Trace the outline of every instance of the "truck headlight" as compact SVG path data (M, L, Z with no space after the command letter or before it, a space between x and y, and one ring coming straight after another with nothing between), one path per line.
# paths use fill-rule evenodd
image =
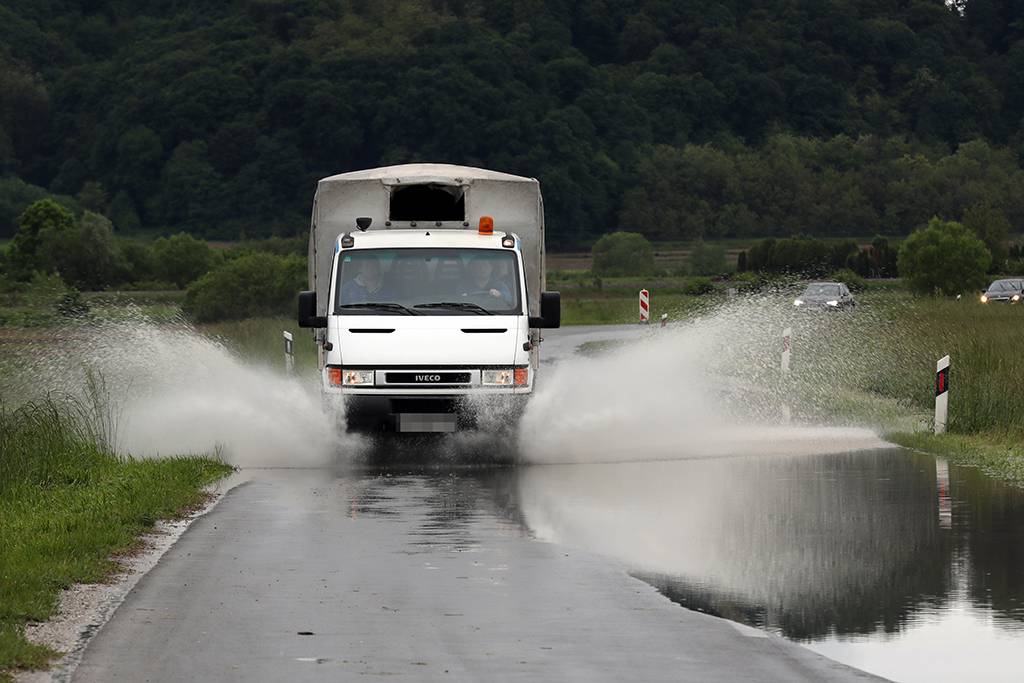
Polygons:
M346 386L365 386L374 384L374 372L370 370L342 370L342 384Z
M529 377L529 368L523 367L519 368L511 368L495 370L483 370L481 377L481 384L485 386L527 386Z
M830 300L825 302L828 306L837 307L839 303L838 300Z

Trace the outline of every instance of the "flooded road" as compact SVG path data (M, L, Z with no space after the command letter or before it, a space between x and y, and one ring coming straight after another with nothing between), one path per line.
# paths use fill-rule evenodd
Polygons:
M373 447L348 438L332 451L305 447L309 406L299 400L273 401L282 378L258 376L234 402L211 390L206 403L236 416L229 431L215 411L210 433L244 435L227 449L245 481L192 526L139 584L87 648L74 680L317 680L368 676L454 680L874 680L874 675L900 681L1021 680L1019 654L1024 651L1024 492L991 481L978 472L886 445L870 428L784 424L756 413L735 417L713 391L720 378L707 374L685 337L661 336L638 353L580 358L580 345L595 339L593 330L551 331L545 349L552 372L545 375L517 437L507 430L423 440L386 440ZM602 340L634 340L650 333L627 325L600 331ZM193 409L155 434L180 432L196 419ZM259 430L292 413L298 413L270 440ZM212 365L249 376L248 369L230 359ZM138 432L154 444L152 428Z
M776 633L844 663L899 681L1021 680L1020 652L1024 652L1024 492L991 481L976 470L950 466L931 457L892 449L808 457L738 458L592 466L533 467L519 474L518 490L524 522L538 538L598 552L626 563L632 572L681 605Z
M347 675L388 675L402 678L641 680L859 680L857 672L814 657L813 652L892 680L1019 680L1019 652L1024 651L1023 496L971 472L897 449L835 454L418 471L392 463L386 470L254 470L207 516L199 520L136 589L87 650L75 680L217 678L316 680Z

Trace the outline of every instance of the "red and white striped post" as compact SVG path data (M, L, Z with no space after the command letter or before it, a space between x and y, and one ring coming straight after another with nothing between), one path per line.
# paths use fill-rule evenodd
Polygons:
M639 322L642 324L648 324L650 317L650 295L648 289L641 289L639 293Z
M949 384L950 356L946 355L937 362L936 368L935 391L936 398L935 404L934 434L940 434L945 433L948 420L948 402Z

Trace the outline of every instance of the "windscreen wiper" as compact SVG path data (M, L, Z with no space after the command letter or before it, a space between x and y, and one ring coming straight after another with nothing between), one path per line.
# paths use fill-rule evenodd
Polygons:
M339 304L337 308L350 308L373 309L392 311L405 315L419 315L416 312L399 303L383 302L366 302L362 303Z
M495 315L495 313L477 304L468 302L439 302L435 303L416 304L413 308L434 309L450 309L470 311L479 315Z

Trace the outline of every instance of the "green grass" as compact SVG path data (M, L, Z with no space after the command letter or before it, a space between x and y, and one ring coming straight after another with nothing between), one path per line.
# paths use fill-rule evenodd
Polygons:
M989 433L968 435L962 434L949 434L937 435L927 432L895 432L887 434L887 438L905 447L935 455L940 455L957 464L976 467L988 475L1024 487L1024 444L1019 436L995 433Z
M317 366L316 347L310 330L299 328L294 319L281 317L262 317L242 320L211 323L196 326L199 331L218 340L231 350L248 361L279 368L284 365L284 343L282 331L292 332L294 342L293 347L296 359L296 371L301 372L315 371Z
M0 527L3 531L3 551L0 563L0 672L43 667L55 653L26 642L22 633L25 622L45 620L53 614L59 590L79 582L101 582L118 568L111 555L132 549L139 535L160 519L174 517L203 500L202 487L226 474L231 469L220 463L199 456L140 461L111 454L101 419L98 423L93 408L74 403L49 401L8 410L0 407Z

